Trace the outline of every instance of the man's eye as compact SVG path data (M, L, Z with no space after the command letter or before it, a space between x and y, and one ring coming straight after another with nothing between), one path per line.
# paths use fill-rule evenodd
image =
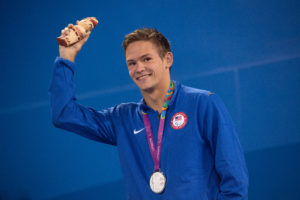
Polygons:
M133 66L137 63L133 62L128 63L128 66Z
M149 57L147 57L143 59L145 60L143 61L147 62L151 60L151 58Z

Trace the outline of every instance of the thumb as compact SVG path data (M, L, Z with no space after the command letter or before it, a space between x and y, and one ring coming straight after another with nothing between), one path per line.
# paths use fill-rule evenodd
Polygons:
M90 36L91 32L86 33L88 34L82 39L86 41L87 41Z
M79 47L80 46L84 45L87 41L90 35L90 33L88 33L83 39L78 42Z
M87 41L90 36L91 32L90 32L82 39L84 43Z

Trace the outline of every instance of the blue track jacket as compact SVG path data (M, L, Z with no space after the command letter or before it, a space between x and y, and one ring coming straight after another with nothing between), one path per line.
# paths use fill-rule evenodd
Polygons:
M53 122L55 126L100 142L116 146L118 150L127 193L127 199L136 200L248 200L248 174L243 153L232 121L223 103L217 95L206 91L184 86L175 81L175 90L167 111L161 153L161 170L165 175L167 180L165 189L162 194L156 194L151 191L149 184L149 180L154 168L154 163L151 156L146 136L141 110L145 110L149 116L154 136L154 141L156 142L159 123L158 113L150 108L141 101L137 103L123 103L111 108L97 111L92 108L85 107L76 102L73 79L75 64L59 57L55 60L55 67L49 91Z

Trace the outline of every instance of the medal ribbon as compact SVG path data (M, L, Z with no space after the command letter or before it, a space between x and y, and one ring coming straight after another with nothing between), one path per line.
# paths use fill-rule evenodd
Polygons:
M162 112L161 112L159 125L157 139L157 147L155 147L154 139L153 138L153 134L149 117L147 113L143 111L142 112L143 119L146 132L147 138L148 143L152 158L154 162L155 166L154 165L154 170L157 171L160 169L160 158L161 146L164 128L166 113L167 108L170 101L172 97L174 90L175 87L173 82L171 80L170 86L164 100L164 103L162 107Z

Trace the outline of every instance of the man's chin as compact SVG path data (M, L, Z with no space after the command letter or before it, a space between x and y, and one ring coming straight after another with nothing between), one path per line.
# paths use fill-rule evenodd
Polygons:
M146 84L140 84L138 85L137 83L137 85L139 88L141 92L145 92L150 93L154 90L154 86L153 86Z

